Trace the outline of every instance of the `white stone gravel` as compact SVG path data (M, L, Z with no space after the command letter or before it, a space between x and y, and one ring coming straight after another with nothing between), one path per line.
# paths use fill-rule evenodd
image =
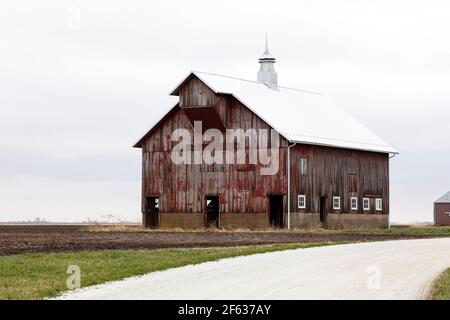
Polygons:
M71 291L59 296L58 299L419 299L425 297L432 281L444 270L450 266L450 238L443 239L407 240L350 244L283 251L232 258L172 269Z

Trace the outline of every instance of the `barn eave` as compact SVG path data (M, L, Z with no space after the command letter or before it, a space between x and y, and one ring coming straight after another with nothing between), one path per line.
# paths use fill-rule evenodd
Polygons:
M142 148L143 143L154 131L158 127L167 119L174 113L180 109L178 103L176 103L171 109L157 121L156 122L153 126L151 126L150 130L141 137L133 146L133 148Z

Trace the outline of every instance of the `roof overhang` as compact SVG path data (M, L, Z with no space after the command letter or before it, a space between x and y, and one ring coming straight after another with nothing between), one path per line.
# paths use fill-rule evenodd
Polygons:
M258 112L255 108L248 104L242 99L232 92L223 91L223 89L216 88L213 84L209 83L200 75L194 71L191 71L169 94L173 96L179 96L180 88L184 86L189 81L194 77L198 79L202 82L216 94L227 94L232 96L243 105L254 113L276 131L284 138L291 143L324 146L345 149L357 150L394 155L400 154L397 150L390 146L372 145L362 142L360 146L354 144L354 141L348 141L348 144L344 143L339 144L333 143L333 139L317 137L324 141L314 141L314 139L305 138L305 139L294 137L294 135L284 132L278 128L273 123ZM155 128L176 110L180 108L178 103L171 109L158 121L154 125L134 146L134 147L138 148L142 146L142 142L153 132ZM250 82L254 82L248 80L225 77L233 79ZM226 77L220 75L212 74L208 75ZM317 94L313 92L303 91L306 93ZM328 139L331 142L323 142ZM285 88L291 90L295 89Z
M142 143L147 139L147 137L151 135L157 127L161 124L171 115L175 112L179 110L179 105L177 102L164 116L154 123L154 124L148 132L133 145L134 148L140 148L142 147Z
M170 92L170 95L175 96L179 96L179 91L182 86L183 86L195 76L195 77L200 78L194 73L196 72L192 71Z

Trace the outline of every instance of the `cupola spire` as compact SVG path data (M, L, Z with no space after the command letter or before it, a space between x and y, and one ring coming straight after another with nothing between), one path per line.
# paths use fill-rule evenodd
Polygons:
M265 50L263 54L259 59L260 66L260 70L258 71L257 78L258 82L264 83L264 84L273 89L277 89L278 86L277 81L277 74L274 68L274 63L275 65L276 60L270 53L268 46L268 38L266 32L265 45Z

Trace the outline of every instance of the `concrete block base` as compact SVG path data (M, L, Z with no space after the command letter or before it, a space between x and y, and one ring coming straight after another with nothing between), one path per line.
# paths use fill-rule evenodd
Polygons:
M267 213L220 213L220 224L222 228L229 229L240 229L238 228L255 230L260 229L266 229L270 227Z
M160 227L164 229L173 229L177 228L186 229L200 229L204 227L204 213L160 213Z
M260 229L266 229L270 227L267 213L220 213L220 227L226 229L249 229L253 230ZM160 213L160 227L163 229L173 229L177 228L186 229L203 229L205 224L204 215L203 213Z
M388 215L382 214L365 214L331 213L327 215L327 228L332 229L371 228L381 228L388 227ZM258 230L270 228L268 213L220 213L220 227L228 230L239 229L243 229ZM204 229L204 213L160 213L160 227L164 229L173 229L177 228L186 229ZM291 213L291 228L318 228L322 227L319 213L296 213ZM287 228L287 214L284 215L284 224Z
M291 228L320 228L322 225L320 221L320 214L318 213L300 213L294 212L292 213L291 214ZM286 221L286 226L287 224L287 218Z
M327 218L328 228L331 229L371 228L383 228L388 227L389 220L389 216L384 214L348 214L345 213L341 214L328 214Z

